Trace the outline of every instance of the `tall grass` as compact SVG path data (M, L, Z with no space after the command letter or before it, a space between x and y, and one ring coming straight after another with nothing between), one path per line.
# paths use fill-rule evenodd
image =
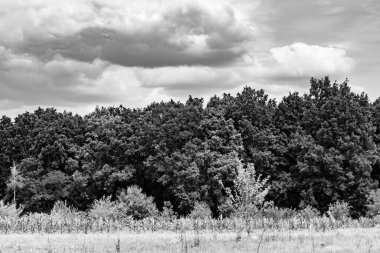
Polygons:
M11 233L87 233L127 231L131 232L164 231L183 233L189 231L194 231L198 234L203 231L212 232L233 232L238 234L244 231L250 232L256 230L265 231L269 229L278 230L293 230L312 229L316 231L323 231L340 228L366 228L380 225L380 216L364 217L357 219L349 218L349 208L347 204L338 202L330 206L327 215L322 215L311 206L299 211L291 209L284 209L276 207L272 204L265 205L260 211L248 216L232 216L228 218L212 219L209 207L201 203L197 204L192 213L187 218L177 218L168 202L161 213L154 211L150 217L139 219L124 212L120 215L120 208L108 198L104 198L95 203L89 212L80 212L62 202L56 203L50 214L33 213L20 216L22 209L18 209L13 205L5 205L0 201L0 233L4 234Z
M41 214L33 214L20 217L6 217L0 218L0 233L4 234L11 233L78 233L111 232L125 231L129 232L164 231L178 232L195 231L228 232L238 231L242 229L247 230L246 226L249 224L250 230L261 229L294 230L308 229L311 227L317 231L323 231L340 228L363 228L374 227L380 225L380 218L368 218L352 219L348 218L341 220L336 220L329 217L323 216L311 219L306 219L302 217L294 217L286 219L260 218L252 218L248 224L245 219L237 218L215 219L200 219L182 218L169 220L161 217L149 218L139 220L135 220L131 218L115 219L90 217L85 215L80 215L69 217L61 217L53 215Z

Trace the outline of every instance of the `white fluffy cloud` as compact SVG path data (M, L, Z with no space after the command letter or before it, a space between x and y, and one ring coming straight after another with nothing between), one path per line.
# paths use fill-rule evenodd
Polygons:
M272 48L270 51L273 58L276 62L278 69L286 74L293 76L308 76L347 73L353 69L354 65L354 60L346 56L346 50L332 47L325 47L314 45L308 45L304 43L294 43L294 44L287 46Z

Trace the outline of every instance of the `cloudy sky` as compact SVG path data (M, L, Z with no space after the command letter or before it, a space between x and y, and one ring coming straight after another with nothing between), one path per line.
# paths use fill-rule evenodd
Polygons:
M105 106L122 104L127 107L142 107L154 101L173 99L185 101L189 94L207 98L214 94L235 93L247 85L257 89L263 88L272 97L279 98L291 91L307 91L310 77L321 77L328 75L334 80L341 82L348 78L354 90L367 92L372 100L380 96L379 78L380 62L380 1L376 0L261 0L127 0L70 0L62 1L40 0L0 0L0 114L13 117L20 113L33 110L39 106L53 106L61 110L66 109L83 115L93 110L96 105Z

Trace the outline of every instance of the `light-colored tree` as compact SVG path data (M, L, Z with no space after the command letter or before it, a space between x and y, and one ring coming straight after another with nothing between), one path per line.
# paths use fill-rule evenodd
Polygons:
M269 178L262 178L261 175L257 175L253 164L250 163L245 166L242 164L239 165L238 170L238 174L235 181L235 194L230 194L231 198L236 210L237 214L250 217L255 214L255 210L262 207L264 203L266 194L267 196L269 189L267 185Z
M108 219L110 219L115 218L113 219L121 218L121 216L119 213L118 207L118 203L114 201L111 200L111 196L104 196L100 199L94 201L89 212L90 217Z
M259 244L258 249L259 250L262 239L266 229L264 226L264 216L263 209L265 201L265 196L268 194L269 188L267 185L269 178L262 179L261 175L257 175L253 164L248 163L245 167L241 162L237 170L237 176L235 180L235 190L234 194L230 194L230 198L234 206L235 210L234 216L243 219L245 225L237 229L237 234L236 241L240 240L242 235L243 230L245 229L249 236L251 232L251 222L253 217L260 218L262 221L263 231L261 235Z
M7 186L9 192L13 191L13 203L16 207L16 193L17 189L20 189L24 187L24 179L19 173L17 169L17 166L13 160L13 165L11 168L11 178L10 178L8 183Z

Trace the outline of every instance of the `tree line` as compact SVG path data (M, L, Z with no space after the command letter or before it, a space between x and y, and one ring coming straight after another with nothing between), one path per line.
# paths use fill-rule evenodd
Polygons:
M96 108L93 112L83 117L69 112L58 113L54 108L38 109L32 113L26 112L13 119L3 115L0 121L0 199L10 203L15 196L16 204L24 206L24 212L49 212L57 201L63 201L80 210L87 210L95 200L108 196L115 200L123 190L133 185L140 187L146 194L153 197L158 209L162 209L165 203L170 203L178 214L185 215L192 211L197 202L207 203L214 216L228 216L233 209L229 196L234 191L239 169L253 163L257 174L266 179L269 189L265 200L272 201L276 206L297 209L311 206L324 213L332 202L343 201L351 206L352 215L358 216L366 214L370 193L377 189L380 176L380 100L371 103L366 93L358 94L351 91L347 81L339 84L326 77L321 79L311 78L309 93L301 95L297 92L290 93L279 102L269 98L264 91L246 87L235 96L229 94L211 97L207 104L200 98L191 97L184 103L174 101L155 103L140 109L131 109L123 107Z

